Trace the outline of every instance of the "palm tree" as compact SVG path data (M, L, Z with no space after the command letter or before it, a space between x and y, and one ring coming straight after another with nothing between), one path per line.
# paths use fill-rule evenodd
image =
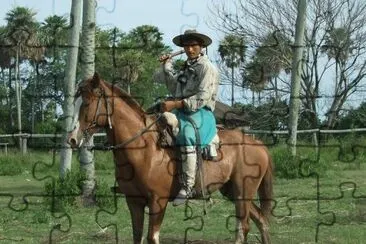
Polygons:
M258 93L258 99L260 102L260 93L265 87L269 79L270 75L270 73L268 69L268 66L263 64L261 61L259 61L257 57L254 57L246 66L244 71L243 72L242 76L243 74L244 85L242 86L248 87L252 92L252 104L254 107L255 101L255 93Z
M156 58L166 48L162 41L163 41L162 34L156 26L146 25L141 25L131 30L120 42L119 46L122 50L121 54L118 59L118 66L116 71L118 75L121 79L123 83L127 86L127 92L130 93L131 91L131 85L138 80L139 76L143 71L143 58L148 56Z
M234 103L234 87L235 83L234 76L234 69L240 66L244 61L246 49L246 47L244 44L244 38L240 36L234 35L227 35L220 43L218 51L222 59L227 67L231 69L231 92L232 90L231 104L233 107Z
M41 121L45 122L45 106L48 102L41 98L44 95L48 95L56 92L54 87L61 87L61 81L56 84L48 79L41 79L40 70L41 68L46 69L44 68L52 69L53 76L57 74L55 69L60 66L60 53L59 45L65 45L66 39L67 18L60 16L54 15L46 18L41 24L38 29L37 38L40 47L42 47L44 55L43 60L31 60L31 64L34 68L34 82L30 85L29 89L32 94L31 99L31 132L34 133L35 123L35 118L38 112L40 113ZM61 53L64 53L63 49Z
M115 72L117 75L117 79L122 81L122 86L126 88L128 93L133 93L135 90L135 95L144 97L144 105L148 106L148 104L161 95L159 91L159 86L149 87L146 89L147 84L151 84L152 80L151 75L158 66L157 57L163 53L167 53L171 50L163 43L162 34L157 27L148 25L143 25L135 28L125 35L121 35L117 45L118 51L118 55L114 56L116 63Z
M121 77L118 73L120 67L124 67L119 60L122 59L123 53L125 50L123 46L120 50L119 47L120 43L123 38L125 38L125 33L116 28L107 29L103 29L96 27L95 34L95 70L97 70L101 77L104 77L104 79L113 82L117 82L121 81Z
M272 32L265 36L262 41L260 46L255 50L255 53L244 74L244 78L245 82L250 88L254 92L260 93L267 85L270 82L274 81L273 88L275 92L275 101L279 101L279 96L277 90L277 78L281 71L289 72L291 68L292 52L290 45L289 46L290 40L279 32Z
M325 45L322 46L322 52L326 53L329 59L335 59L336 78L337 82L339 78L339 69L343 67L348 58L352 52L353 41L351 40L350 35L346 28L336 28L328 32L325 38ZM335 95L337 95L337 86L335 86Z
M9 80L8 84L8 88L6 91L6 100L9 112L9 124L11 128L14 124L14 120L11 112L12 110L12 102L10 98L10 94L12 90L11 77L11 55L9 45L10 47L10 42L7 37L7 30L5 26L1 26L0 29L0 64L1 74L4 84L4 88L7 87L5 74L5 70L9 70L8 80Z
M334 59L338 62L345 62L349 57L352 52L352 47L354 43L350 37L350 32L345 28L347 27L338 27L340 28L335 28L328 32L325 38L325 45L322 46L322 51L327 53L328 57Z
M40 39L42 43L46 48L46 53L44 54L48 57L52 57L55 60L57 60L59 56L59 48L64 52L67 40L67 31L68 27L67 20L64 16L53 15L48 17L41 23L40 32Z
M134 44L135 47L131 46L131 47L146 51L147 50L157 57L165 47L162 41L163 41L162 34L157 27L149 25L142 25L135 28L131 31L127 37L129 44Z
M351 86L347 86L346 69L346 63L353 51L354 46L354 42L351 38L350 30L345 27L338 27L340 28L335 28L328 32L325 38L325 44L322 48L322 51L327 54L328 58L335 60L335 78L334 99L327 115L327 125L329 129L335 126L335 121L341 107L345 101L348 95L348 92Z
M131 94L131 85L135 82L136 82L139 77L139 76L142 71L142 52L140 52L133 50L127 50L121 57L122 60L120 60L121 66L117 71L119 76L124 84L126 84L128 94Z
M11 45L9 40L7 37L7 30L6 26L1 26L0 29L0 67L1 69L5 69L10 68L11 62L11 57L10 50L9 46Z
M42 48L37 47L39 43L36 37L37 30L38 24L35 18L36 12L28 8L24 7L16 7L8 12L5 19L7 22L7 37L13 46L12 50L15 61L15 70L14 74L15 78L15 87L16 97L17 111L18 129L18 133L22 133L21 108L21 104L22 88L20 83L20 79L19 68L20 64L23 59L35 60L39 60L43 58L43 53ZM22 144L20 139L20 147L24 153Z

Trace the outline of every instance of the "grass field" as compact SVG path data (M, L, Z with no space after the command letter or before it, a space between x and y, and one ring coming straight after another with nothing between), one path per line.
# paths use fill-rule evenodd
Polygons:
M33 153L23 158L12 154L7 157L0 155L3 166L5 161L12 166L9 172L18 165L22 167L21 172L16 172L12 175L0 175L0 243L117 243L131 243L132 234L128 209L122 196L116 197L106 189L114 185L114 173L110 153L98 152L95 158L105 158L109 165L97 168L97 180L101 189L98 193L101 207L83 208L77 199L71 204L66 204L58 208L58 198L45 193L45 184L53 181L57 177L59 156L49 153ZM340 149L331 148L320 151L320 160L309 158L301 167L304 172L314 164L327 164L317 176L294 177L294 179L276 178L274 188L275 197L274 202L275 206L272 212L270 231L273 243L366 243L366 183L364 176L366 172L362 147L357 153L356 159L346 162L345 158L353 158L350 154L339 153ZM187 207L168 207L160 235L161 243L182 243L186 240L192 243L232 243L234 239L235 222L233 205L218 194L214 194L207 215L203 215L203 201L191 201ZM260 243L257 228L253 224L249 237L249 243ZM77 163L75 159L73 169L77 169ZM12 165L12 160L17 162ZM281 158L277 155L277 161Z

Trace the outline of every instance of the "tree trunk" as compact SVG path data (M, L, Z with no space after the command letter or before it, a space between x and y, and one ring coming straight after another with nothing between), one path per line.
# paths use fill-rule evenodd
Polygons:
M232 66L231 69L231 92L232 90L231 99L231 104L232 108L234 105L234 101L235 103L234 98L234 66Z
M16 51L15 70L15 72L14 77L15 75L15 92L16 96L17 114L17 124L18 134L21 134L22 132L21 110L21 88L20 81L19 76L20 78L19 71L19 65L20 47L18 43ZM23 152L22 148L23 144L22 143L22 137L19 137L18 142L20 151Z
M70 18L72 29L71 27L69 31L68 42L69 47L67 56L65 77L64 78L64 89L65 99L63 105L64 119L64 127L63 148L61 149L60 164L60 177L63 178L66 176L67 172L71 170L72 151L69 145L66 143L67 133L72 130L72 122L74 110L73 103L73 97L75 93L75 88L76 72L78 60L79 37L80 31L81 16L81 12L82 0L73 0L72 2Z
M342 94L335 97L333 101L330 109L327 116L327 123L326 121L327 128L331 129L335 127L339 112L343 106L344 102L345 103L347 96L346 94Z
M96 0L84 0L83 5L83 15L82 30L81 43L83 52L81 54L81 76L82 80L90 78L94 75L95 69L95 24L96 19L95 16ZM89 141L84 144L85 146L81 148L80 155L80 169L85 175L85 179L82 183L82 192L85 204L92 203L94 200L95 176L94 167L94 154L92 150L87 149L93 147L93 136Z
M292 156L296 156L297 130L299 113L300 101L300 86L302 67L302 60L304 44L304 38L306 15L306 7L307 5L306 0L299 0L297 8L298 12L296 22L296 27L294 48L294 52L292 64L291 86L290 109L289 124L290 134L289 143L290 141L291 152Z
M37 61L35 64L35 68L36 76L35 83L33 87L32 93L31 104L31 132L33 135L35 128L35 104L34 99L35 101L36 94L39 78L39 64Z
M275 87L275 100L276 102L280 102L280 99L278 89L278 84L277 75L274 79Z
M9 100L7 101L9 101L8 105L9 111L9 124L10 128L13 128L15 123L14 120L12 106L12 101L10 95L12 88L12 69L10 64L9 70L8 85L9 93L8 97L9 95Z

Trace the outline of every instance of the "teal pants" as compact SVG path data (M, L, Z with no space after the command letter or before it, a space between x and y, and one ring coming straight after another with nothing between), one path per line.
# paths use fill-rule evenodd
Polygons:
M179 122L179 129L180 127L179 133L176 137L176 144L179 146L192 146L197 144L197 142L194 128L189 120L189 118L193 120L198 130L200 137L200 146L203 147L207 146L212 140L216 133L216 123L214 115L212 111L206 108L202 108L194 112L189 113L181 109L176 109L171 112L176 115Z

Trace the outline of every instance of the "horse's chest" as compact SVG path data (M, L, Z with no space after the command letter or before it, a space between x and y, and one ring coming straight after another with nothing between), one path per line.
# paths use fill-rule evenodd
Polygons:
M119 188L121 192L122 193L126 195L135 195L142 196L146 194L146 190L141 181L142 177L138 173L134 167L130 164L126 163L126 164L117 165L115 173L115 178L118 184Z
M116 180L117 180L120 192L127 196L142 196L140 197L146 196L147 192L145 188L140 186L142 185L134 179L129 180L131 181L127 181L120 179L116 178Z

